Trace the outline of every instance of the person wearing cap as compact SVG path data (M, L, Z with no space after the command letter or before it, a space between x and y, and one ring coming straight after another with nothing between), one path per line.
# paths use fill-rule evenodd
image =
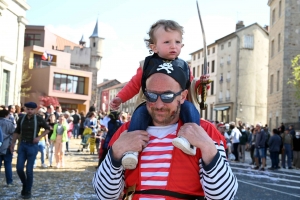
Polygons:
M225 137L226 141L226 146L225 148L227 158L228 156L231 152L231 144L230 137L225 130L226 127L225 126L223 123L219 123L217 126L217 128L221 134Z
M23 105L26 107L26 115L20 118L17 123L17 127L14 132L12 142L10 146L10 150L13 154L15 146L16 139L20 136L17 161L16 167L17 173L23 185L21 193L22 197L25 199L31 198L31 190L33 183L33 167L36 156L38 152L38 143L40 139L49 133L50 129L48 125L42 117L36 115L37 104L33 102L28 102ZM38 131L39 133L40 128L44 128L46 130L42 134L38 136ZM26 175L24 169L25 161L26 163Z
M182 111L180 105L183 104L188 94L188 92L181 83L185 76L178 76L183 73L181 68L174 66L170 73L166 70L158 70L159 66L145 77L146 82L145 86L146 108L152 119L146 130L127 131L130 121L121 126L113 137L109 144L110 147L107 155L94 176L93 181L93 187L99 199L117 199L125 187L125 199L173 199L177 198L182 199L233 199L237 191L238 186L237 179L233 173L227 161L224 147L225 139L211 123L203 119L199 119L201 126L194 123L183 123L179 116ZM193 156L186 154L178 148L173 147L172 140L178 136L182 136L187 139L190 144L197 148L196 155ZM124 153L129 151L135 151L140 153L137 167L132 170L124 169L121 162Z

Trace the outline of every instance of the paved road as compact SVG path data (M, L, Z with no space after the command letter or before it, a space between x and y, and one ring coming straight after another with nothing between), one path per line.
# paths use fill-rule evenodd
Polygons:
M238 179L239 187L237 194L235 199L248 200L300 200L300 170L292 169L293 170L286 169L259 171L251 169L253 166L249 165L250 159L249 152L246 152L246 163L231 163L232 170L236 175ZM270 160L268 156L267 161L268 168L270 166Z

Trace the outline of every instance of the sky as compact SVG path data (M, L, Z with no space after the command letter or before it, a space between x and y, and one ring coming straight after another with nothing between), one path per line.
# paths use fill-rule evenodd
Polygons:
M184 46L179 57L186 60L191 58L190 54L195 51L203 47L202 36L196 5L196 0L87 0L83 1L75 0L53 0L49 1L33 0L26 0L31 8L27 11L26 16L30 25L44 25L52 32L76 43L80 40L83 35L89 46L89 37L92 35L97 18L99 25L99 36L104 38L103 55L101 67L98 73L98 78L97 82L100 83L105 79L116 79L122 82L129 81L136 71L139 66L139 62L149 55L149 51L144 43L144 39L148 38L147 34L151 25L161 19L169 19L174 20L184 27L184 31L183 40ZM204 26L207 44L211 44L216 40L225 36L235 31L235 24L239 21L243 21L246 26L257 23L263 26L269 24L269 7L267 4L268 0L198 0L201 15Z

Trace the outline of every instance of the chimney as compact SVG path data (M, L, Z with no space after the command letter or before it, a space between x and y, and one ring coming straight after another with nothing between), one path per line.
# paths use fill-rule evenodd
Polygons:
M269 26L267 25L265 25L264 28L266 31L269 31Z
M241 28L245 27L244 23L242 22L244 21L238 21L236 25L236 30L240 29Z

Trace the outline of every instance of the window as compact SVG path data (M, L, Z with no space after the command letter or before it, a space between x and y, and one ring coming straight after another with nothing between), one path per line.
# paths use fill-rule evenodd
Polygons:
M193 67L193 74L195 77L195 67Z
M223 73L221 73L220 78L220 82L223 82Z
M222 95L222 91L220 91L219 94L219 102L221 102L223 98Z
M231 41L228 42L228 47L231 47Z
M61 74L55 73L54 75L53 86L53 90L69 93L78 94L84 94L85 82L85 78L71 75Z
M221 48L222 51L224 49L224 45L222 43Z
M215 47L213 47L212 53L215 53Z
M230 75L230 70L229 72L228 70L227 75L226 81L229 82L231 78Z
M222 67L224 65L224 61L223 57L221 57L220 66Z
M276 117L276 127L280 126L279 125L279 120L277 115Z
M277 74L277 86L276 90L279 91L279 85L280 81L279 83L280 77L280 71L278 69Z
M278 53L280 50L281 46L280 42L281 44L281 34L279 32L278 37Z
M230 64L231 62L231 55L228 55L227 64Z
M211 69L211 73L214 73L215 69L215 61L213 59Z
M25 34L24 43L24 47L28 46L32 46L34 45L38 46L42 46L41 41L41 34Z
M10 80L10 71L6 70L3 70L2 81L2 88L1 101L1 105L8 105L9 90Z
M211 95L214 95L214 81L212 81L211 84L211 89L210 87L211 93Z
M271 75L270 80L270 94L274 93L273 92L273 83L274 79L273 81L273 75Z
M198 64L197 69L197 77L200 77L200 66Z
M298 111L298 122L300 122L300 111Z
M93 46L94 47L96 47L96 43L94 41Z
M209 62L207 64L207 72L205 72L205 74L209 74L210 73L210 69Z
M272 26L274 24L275 20L275 9L273 9L272 14Z
M272 122L272 118L270 116L269 121L269 125L268 123L269 127L272 127L272 123L270 122Z
M230 94L229 90L226 90L226 100L229 101L230 99Z
M195 54L194 56L193 54L193 60L197 59L196 58Z
M208 49L208 55L210 55L210 49Z
M200 59L200 51L198 54L198 59Z
M275 56L274 55L274 40L272 40L271 45L271 57Z
M243 48L248 49L253 49L254 47L254 36L252 35L244 35L244 36L243 40L244 38Z
M278 12L278 16L281 17L281 12L282 6L281 5L281 1L279 1L279 7Z

